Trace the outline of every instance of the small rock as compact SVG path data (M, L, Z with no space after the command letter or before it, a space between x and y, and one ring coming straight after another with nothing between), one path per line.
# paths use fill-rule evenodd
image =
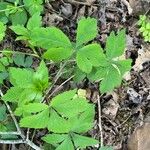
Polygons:
M136 92L133 88L129 88L127 89L127 93L129 96L129 101L130 99L133 103L137 104L140 104L142 100L142 96Z
M72 9L72 5L68 3L63 3L65 4L61 5L61 10L63 14L67 17L70 17L72 15L73 11Z

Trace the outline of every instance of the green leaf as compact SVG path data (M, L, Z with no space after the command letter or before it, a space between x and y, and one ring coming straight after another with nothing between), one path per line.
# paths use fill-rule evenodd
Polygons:
M72 53L72 49L60 47L56 48L51 48L47 50L49 51L47 51L43 54L43 58L54 61L54 62L58 62L68 58L70 57Z
M77 149L78 148L81 149L85 148L89 146L93 146L99 143L99 141L95 140L95 139L84 136L82 136L78 134L73 133L72 137L75 145Z
M33 113L37 113L45 110L49 108L48 107L46 104L38 103L29 103L31 104L21 106L19 107L15 110L15 114L20 116L21 115L24 113L31 113L29 114Z
M1 30L0 35L0 41L2 41L5 35L6 27L3 22L0 22L0 32Z
M32 56L27 56L26 58L24 54L16 54L13 56L13 60L14 62L17 66L30 67L32 64L33 63Z
M4 80L8 77L8 73L4 71L5 72L1 72L0 75L0 84L3 84L3 80Z
M79 50L78 49L76 60L77 60L77 64L80 69L84 72L86 73L90 73L92 71L92 67L95 66L95 67L100 66L106 65L106 59L102 49L100 46L101 45L95 44L91 44L89 45L88 45L84 47Z
M88 77L87 78L91 81L98 81L104 79L107 74L109 67L96 67L98 68L93 68L92 72L86 76Z
M10 82L15 86L21 87L22 88L26 88L30 87L32 83L33 71L26 69L15 68L11 67L9 72L10 76Z
M10 19L12 23L12 25L25 25L25 24L27 21L27 14L25 10L20 8L17 10L18 11L14 13L9 16Z
M36 46L38 46L42 48L47 49L62 47L68 49L72 49L72 46L70 40L68 38L62 31L55 27L46 27L48 28L44 28L34 29L32 33L31 34L31 38L32 42L36 44Z
M126 59L128 60L120 60L116 62L118 63L115 63L117 66L122 76L126 73L126 72L131 70L131 66L132 60L130 59Z
M90 105L86 110L87 111L84 111L81 115L71 118L70 121L72 123L71 126L71 131L75 132L76 133L84 133L90 130L90 128L91 130L94 124L95 111L95 107L94 105Z
M41 101L42 97L42 92L35 88L31 88L33 87L29 88L25 88L22 92L19 99L18 105L24 105L32 101L39 102Z
M1 1L0 4L0 12L1 10L0 17L0 21L4 23L5 25L8 21L8 19L5 13L6 12L2 10L4 10L8 7L6 6L10 3L4 2Z
M58 95L52 99L50 106L52 107L56 107L67 102L68 101L70 101L75 95L77 91L76 89L74 90L72 90L64 92Z
M41 91L45 90L48 86L49 85L48 78L49 78L48 75L48 67L47 69L46 65L44 61L41 61L41 62L38 68L37 68L36 72L33 76L33 82L36 88L40 90Z
M110 36L107 38L106 45L106 49L105 47L106 51L106 54L109 59L110 59L121 56L124 52L125 48L126 41L126 37L125 30L122 30L118 32L118 36L117 34L116 36L114 32L111 32Z
M18 102L19 99L23 89L19 87L15 86L17 87L11 87L8 91L7 89L7 93L2 97L2 100L12 102Z
M42 23L42 18L39 13L35 13L29 20L27 24L27 29L31 31L36 28L37 28L41 27Z
M114 67L115 66L110 66L108 71L104 79L101 81L100 86L100 91L103 93L111 91L116 87L120 85L121 84L121 80L122 80L121 74L119 70L116 66Z
M26 117L24 117L24 118L20 120L20 126L23 127L32 128L37 129L46 128L49 120L49 110L47 109L35 115L30 116Z
M14 25L16 26L11 26L10 29L16 33L18 35L23 36L28 39L29 39L29 33L27 29L22 25ZM18 40L18 37L17 38Z
M72 142L70 138L71 137L67 137L56 149L57 150L74 150L74 147Z
M70 121L63 118L58 115L58 113L57 113L53 110L51 110L50 115L49 121L48 124L48 130L55 133L68 133L70 130L71 126L71 122ZM61 123L61 127L60 125Z
M86 76L86 73L82 72L78 67L75 69L74 76L75 74L74 79L74 80L77 84L78 83L83 80Z
M53 145L60 143L65 140L63 139L66 139L67 135L65 134L56 134L52 133L54 134L49 134L43 137L42 136L42 140Z
M53 105L53 108L63 116L68 117L70 118L75 116L85 111L89 106L88 101L84 98L75 98L73 99L69 100L71 101L67 101L64 103L62 103L58 105Z
M4 121L6 119L7 115L6 110L6 106L5 105L1 105L0 108L0 121Z
M97 20L93 18L82 18L78 23L77 32L76 43L76 47L78 47L84 44L85 44L90 41L94 39L98 33L97 26Z
M17 54L15 55L14 55L13 59L14 63L18 66L24 66L24 61L25 57L24 53L23 55L21 54Z
M43 10L43 4L42 6L43 0L23 0L23 1L29 12L31 16L38 12L39 13L41 13Z

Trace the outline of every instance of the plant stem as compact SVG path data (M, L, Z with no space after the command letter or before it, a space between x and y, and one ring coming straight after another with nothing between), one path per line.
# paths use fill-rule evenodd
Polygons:
M103 133L102 126L101 113L101 106L100 101L100 97L98 94L97 98L98 106L98 125L101 137L100 146L103 147L103 140L104 142L103 137Z
M4 50L0 51L0 53L4 53L13 54L21 54L24 55L22 54L31 56L39 58L41 58L36 54L25 53L17 51L15 51Z
M25 143L31 147L36 150L42 150L42 149L33 143L33 142L26 138L26 136L21 132L21 128L20 128L18 123L10 107L8 103L4 101L5 104L13 120L17 130L18 134L19 135L20 135L22 139L20 140L1 140L0 143L5 144L16 144ZM1 98L3 95L3 94L1 90L0 91Z

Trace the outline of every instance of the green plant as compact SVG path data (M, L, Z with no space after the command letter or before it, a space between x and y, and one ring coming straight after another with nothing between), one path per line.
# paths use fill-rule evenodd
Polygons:
M9 77L10 81L13 86L14 87L11 87L3 97L3 100L11 102L17 102L18 104L18 106L24 104L28 103L33 101L40 102L41 98L42 98L43 92L48 86L49 85L48 80L48 71L46 67L44 62L42 61L40 65L35 72L31 69L22 69L18 68L10 67L9 72Z
M19 3L15 1L13 3L5 2L1 2L0 5L0 21L6 24L7 23L10 21L13 25L18 25L16 24L24 25L27 21L27 14L25 10L22 5L19 5Z
M38 12L39 13L41 13L43 10L43 0L23 0L24 3L26 8L30 14L31 16Z
M100 142L87 136L87 131L91 130L94 124L95 109L95 105L88 102L84 94L76 89L64 92L50 99L45 99L47 98L45 94L51 90L60 76L61 76L63 71L66 70L66 66L71 68L69 74L75 76L76 80L81 81L85 78L87 78L92 82L100 82L99 88L101 93L109 92L121 84L122 78L125 73L131 69L131 59L122 59L122 55L124 54L125 46L125 30L121 30L116 34L112 31L107 39L105 49L102 49L101 45L94 41L98 33L97 22L95 18L83 18L78 22L77 33L75 42L70 41L68 37L59 29L55 27L42 27L42 18L39 13L31 12L33 10L41 11L41 7L36 7L37 3L41 5L43 1L25 1L29 3L28 9L33 7L33 9L29 11L32 15L27 23L26 28L22 25L14 25L10 27L18 36L17 36L16 40L24 40L28 46L30 46L36 54L39 47L43 49L41 58L37 55L40 59L46 59L53 62L58 67L60 64L60 68L53 81L49 75L49 72L44 60L41 61L39 67L37 67L36 72L31 66L31 61L26 60L25 54L20 53L15 53L15 51L3 51L14 55L13 56L13 60L16 65L23 68L11 67L7 64L4 69L7 67L8 75L11 86L7 91L2 98L6 105L8 102L13 104L13 113L20 119L19 123L20 127L39 129L48 129L49 133L41 139L57 148L55 150L73 150L78 148L81 149L98 144ZM70 61L73 68L70 67ZM101 149L105 149L108 147L103 147ZM24 140L28 143L27 139Z
M87 76L91 81L95 81L100 80L101 82L100 86L100 90L102 93L110 91L114 89L114 87L121 85L122 78L125 73L131 69L131 59L123 60L118 57L124 54L125 46L125 30L120 30L116 36L114 32L111 33L106 42L106 49L105 47L106 55L100 45L96 43L92 43L87 45L86 44L95 38L97 34L97 20L89 18L84 18L79 21L77 31L76 43L72 44L68 37L60 30L55 27L41 28L37 28L31 32L31 41L37 46L47 50L43 55L43 58L54 61L55 62L59 62L63 60L75 59L78 71L76 75L79 80L83 79ZM91 27L89 30L89 26Z
M32 31L35 30L37 29L35 28L40 28L42 24L41 19L42 21L42 17L38 14L40 13L37 13L33 15L29 20L27 24L26 29L24 26L20 25L13 26L9 27L19 36L15 39L18 40L24 40L28 42L27 44L32 46L33 45L31 41L31 37L30 36Z
M140 17L138 23L138 24L140 27L139 31L141 32L143 36L145 41L148 42L150 42L150 22L147 16L146 18L146 15L140 15Z

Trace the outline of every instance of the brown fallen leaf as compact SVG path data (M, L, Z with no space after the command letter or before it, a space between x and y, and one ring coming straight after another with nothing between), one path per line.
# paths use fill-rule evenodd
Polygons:
M138 54L138 59L137 57L134 67L133 65L133 69L136 71L139 71L143 69L143 68L142 64L148 61L150 61L150 49L147 49L147 48L143 46L142 49L139 49Z
M142 126L137 128L135 131L131 136L128 141L128 150L150 150L150 124L149 122L145 122Z

